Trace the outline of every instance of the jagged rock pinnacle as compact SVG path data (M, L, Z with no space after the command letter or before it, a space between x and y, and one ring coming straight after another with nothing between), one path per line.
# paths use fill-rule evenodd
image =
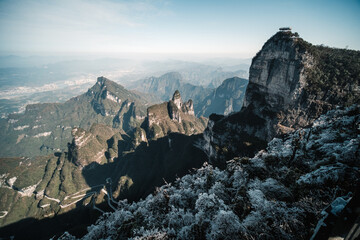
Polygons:
M183 112L185 112L185 113L190 115L195 116L193 102L190 98L183 106Z
M176 90L173 95L172 101L173 101L178 108L179 109L181 109L182 103L182 101L180 93L178 90Z

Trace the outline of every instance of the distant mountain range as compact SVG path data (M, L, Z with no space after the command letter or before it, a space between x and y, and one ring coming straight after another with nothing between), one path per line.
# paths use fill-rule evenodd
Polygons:
M193 85L200 86L207 88L215 88L219 86L224 79L235 77L248 78L248 72L251 61L250 59L214 59L214 60L202 63L198 62L171 60L167 61L151 62L144 63L144 66L149 69L153 69L153 76L160 76L169 72L176 72L180 73L185 83L189 83ZM126 85L124 86L128 87L131 85Z
M102 58L94 56L31 56L27 57L13 56L0 56L0 116L5 119L9 114L24 110L27 104L34 103L64 102L72 97L77 96L83 93L92 86L94 78L101 75L108 76L114 81L127 87L128 83L151 76L160 76L168 72L179 72L184 78L185 82L196 85L208 87L211 82L216 80L219 86L224 79L236 76L247 78L250 61L249 59L214 59L203 63L186 61L172 60L152 60L128 58L120 58L112 57ZM166 102L169 98L162 100Z
M236 77L230 78L223 81L221 85L213 89L193 85L184 81L184 79L180 73L176 72L171 72L158 77L153 77L132 83L129 87L138 91L151 94L155 94L165 101L170 98L175 90L179 90L185 99L192 99L194 103L194 108L196 116L202 116L207 117L213 113L226 115L232 112L241 110L241 108L248 80Z
M192 99L195 104L194 109L196 113L198 111L197 106L207 95L211 93L211 89L198 86L185 82L181 74L177 72L171 72L163 75L159 77L152 77L135 82L128 86L131 89L146 93L155 94L160 97L164 102L171 98L173 94L176 90L180 91L184 99Z

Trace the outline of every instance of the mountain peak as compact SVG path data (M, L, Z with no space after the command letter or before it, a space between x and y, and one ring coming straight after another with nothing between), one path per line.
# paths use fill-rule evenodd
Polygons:
M181 96L179 90L176 90L173 95L173 100L176 99L181 98Z
M265 52L263 51L269 50L275 52L297 52L302 53L306 52L307 49L308 51L308 46L311 45L301 38L297 32L291 32L291 30L281 30L277 32L270 38L269 38L255 57L255 58L260 54ZM292 56L285 56L282 58L291 58L294 54L290 55Z
M97 80L97 84L102 85L103 85L107 82L105 81L110 81L110 80L102 76L100 77L98 77Z
M220 86L224 85L222 86L224 86L235 83L247 83L248 81L247 79L241 78L236 76L234 77L225 79L221 85Z
M97 80L96 84L93 86L99 85L101 90L102 89L104 88L104 87L113 89L114 90L113 88L119 89L118 88L124 89L124 87L120 84L113 81L105 77L101 76L102 77L98 77Z
M181 109L182 103L182 101L180 93L178 90L176 90L173 95L172 100L174 103L178 108L179 109Z
M297 39L299 38L299 34L296 32L293 33L290 28L290 30L282 30L280 29L273 37L268 40L273 40L290 39Z

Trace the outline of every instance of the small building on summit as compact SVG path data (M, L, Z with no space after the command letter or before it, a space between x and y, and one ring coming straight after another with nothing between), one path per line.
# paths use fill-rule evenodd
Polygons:
M283 27L278 29L281 31L291 31L292 30L291 27Z

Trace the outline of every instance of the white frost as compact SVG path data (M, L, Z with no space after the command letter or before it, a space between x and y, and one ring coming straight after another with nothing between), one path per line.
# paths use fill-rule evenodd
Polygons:
M16 131L23 130L30 127L28 126L30 125L26 125L22 126L19 126L13 129Z
M120 99L116 96L112 95L109 91L106 91L106 99L108 99L112 101L117 103L121 103L121 99Z
M8 211L0 211L0 213L2 213L2 215L0 217L0 218L4 218L8 213Z
M7 182L10 187L11 188L12 188L17 179L17 177L14 177L10 178Z
M52 132L42 132L44 133L39 133L39 134L32 136L35 138L45 137L51 135Z
M18 122L18 120L14 119L8 119L8 123L12 124Z

